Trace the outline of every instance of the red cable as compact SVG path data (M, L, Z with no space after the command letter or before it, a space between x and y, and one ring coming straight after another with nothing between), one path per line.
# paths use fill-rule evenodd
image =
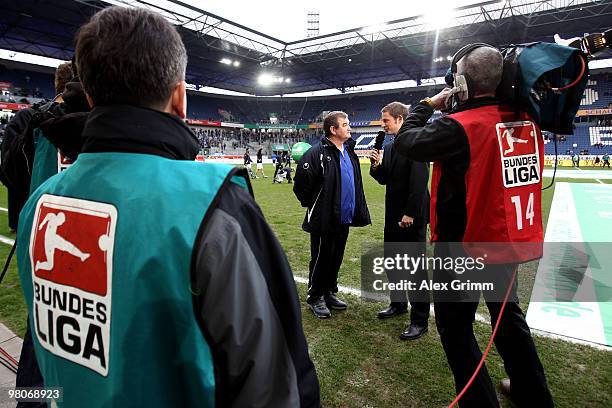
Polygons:
M553 91L557 92L565 90L576 85L582 78L585 72L586 68L586 64L583 56L579 55L581 62L581 71L578 77L571 83L563 87L559 88L552 88Z
M1 347L0 348L0 353L3 355L13 363L17 366L18 366L18 361L16 360Z
M516 275L518 269L518 265L514 271L502 305L500 311L497 321L494 328L490 339L481 359L472 376L462 390L452 402L448 408L454 407L469 388L478 374L485 361L494 339L500 323L508 298L512 288L513 288Z

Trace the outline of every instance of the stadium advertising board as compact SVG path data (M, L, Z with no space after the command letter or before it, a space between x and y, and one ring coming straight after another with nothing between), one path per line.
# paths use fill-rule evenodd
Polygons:
M281 124L246 124L245 123L244 128L251 129L307 129L310 127L307 125Z
M0 110L7 110L16 111L28 108L32 105L27 104L11 103L0 103Z
M601 159L604 153L597 155L583 155L579 156L579 167L602 167ZM572 160L572 156L568 155L559 155L557 158L557 167L573 167L574 165ZM544 161L544 165L548 167L554 166L555 162L555 155L546 155ZM596 163L596 158L599 157L600 161L599 163Z
M612 113L612 108L608 108L606 109L586 109L578 110L576 116L587 116L606 115L611 115Z
M238 128L244 128L244 124L233 123L225 122L221 122L221 126L223 127Z
M190 125L210 126L220 127L222 126L221 122L217 121L200 120L194 119L188 119L187 122Z

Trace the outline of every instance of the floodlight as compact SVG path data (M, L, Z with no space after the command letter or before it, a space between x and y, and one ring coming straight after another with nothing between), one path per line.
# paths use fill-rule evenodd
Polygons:
M258 78L258 82L260 85L267 86L271 84L274 80L274 77L270 74L266 73L262 73Z
M437 31L447 27L452 21L454 17L454 9L450 8L438 8L431 11L424 15L424 19L427 27L433 30Z

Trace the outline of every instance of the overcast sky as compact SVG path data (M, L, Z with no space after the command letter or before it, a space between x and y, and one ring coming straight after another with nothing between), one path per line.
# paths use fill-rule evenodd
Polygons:
M412 0L395 2L391 0L376 1L372 0L364 2L337 0L312 0L302 1L280 0L195 0L190 3L212 13L285 41L291 41L306 38L306 27L307 11L312 10L320 12L320 34L326 34L359 27L372 25L406 17L423 14L428 11L482 2L465 0Z

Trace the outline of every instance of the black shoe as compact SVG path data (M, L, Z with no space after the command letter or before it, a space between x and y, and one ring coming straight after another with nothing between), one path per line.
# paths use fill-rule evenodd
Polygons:
M400 334L400 340L415 340L419 338L428 331L428 326L423 326L411 324Z
M323 296L322 296L314 302L312 303L308 303L309 306L317 318L324 319L331 317L331 313L327 306L326 305Z
M329 309L338 310L343 310L347 309L347 304L343 301L337 298L335 294L331 293L329 293L323 298L325 299L325 303Z
M407 303L401 302L392 302L389 307L383 310L378 312L378 318L381 319L389 318L395 316L406 313L408 309L407 308Z

